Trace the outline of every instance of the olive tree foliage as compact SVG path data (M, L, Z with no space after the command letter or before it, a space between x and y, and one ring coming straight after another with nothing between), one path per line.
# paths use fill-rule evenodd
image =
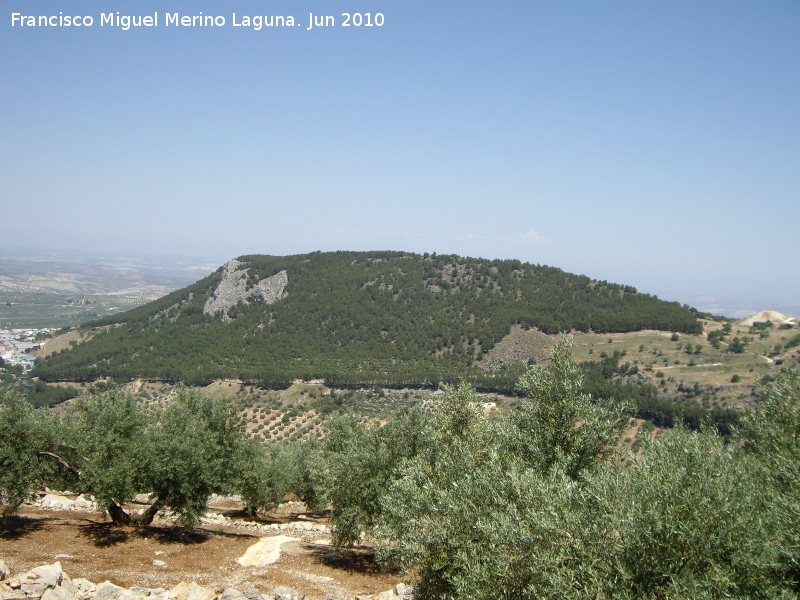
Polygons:
M778 570L781 577L792 584L796 590L800 590L800 366L778 373L775 383L757 385L755 390L756 406L741 419L739 434L743 442L746 453L757 461L762 470L768 498L768 512L774 517L776 534L779 550Z
M600 597L626 596L630 597L711 598L729 597L750 598L772 598L781 594L781 585L772 579L772 566L776 558L770 515L765 506L762 480L757 464L741 455L738 446L728 445L713 431L692 432L680 427L664 433L658 440L648 440L641 454L628 456L592 473L585 488L587 501L578 506L583 524L571 534L582 544L581 570L576 570L572 590Z
M513 597L512 585L502 577L503 572L525 553L525 547L506 543L508 532L531 520L519 512L518 497L529 496L529 489L541 490L540 486L530 481L541 479L537 472L524 472L519 461L506 452L501 441L508 436L508 424L490 420L484 416L470 387L464 384L448 389L442 400L434 406L431 414L430 441L422 451L405 462L399 475L380 500L380 518L373 532L380 558L418 572L415 596L425 598L487 597ZM547 506L543 496L541 506Z
M270 483L271 495L271 504L278 504L286 496L292 493L314 510L324 508L323 500L319 497L319 492L315 477L320 459L320 451L319 444L314 440L310 440L303 443L278 443L268 447L266 477Z
M573 479L597 464L598 460L609 453L618 439L619 434L627 419L621 405L612 411L593 402L588 394L583 393L583 372L571 359L572 338L563 333L550 354L551 362L548 367L534 365L519 379L518 388L526 394L520 410L511 418L511 450L533 468L545 474L557 464Z
M713 431L690 432L678 427L657 439L647 439L640 455L612 450L624 418L581 395L580 374L571 363L569 339L563 337L552 351L550 367L531 369L522 380L527 402L517 415L500 421L484 417L469 386L452 387L432 411L428 430L429 440L415 456L405 459L379 499L372 533L380 557L417 573L416 598L633 598L772 597L793 594L774 569L779 552L763 482L763 470L735 444L727 446Z
M239 419L232 404L214 398L199 390L183 387L148 428L146 438L150 449L143 463L146 475L147 492L154 494L154 502L144 521L148 523L160 508L167 508L177 515L178 521L187 528L193 527L205 512L207 500L212 493L230 494L239 492L236 484L243 480L242 471L249 466L259 466L252 459L253 446L246 443L240 429Z
M91 393L80 396L69 406L56 435L62 442L56 452L50 456L66 469L66 476L72 476L74 481L68 484L77 492L93 494L99 507L108 512L114 522L118 524L130 524L131 518L121 507L147 488L145 462L152 449L146 435L149 419L137 403L135 398L118 388L113 388L104 393Z
M264 480L268 460L263 447L244 437L235 406L197 390L181 387L166 406L145 411L133 396L113 387L107 391L82 395L68 407L62 419L58 420L50 413L35 409L20 399L4 398L0 413L0 461L7 466L1 474L3 504L11 512L30 492L32 486L44 483L66 485L78 492L94 495L99 507L107 512L117 525L149 525L160 510L168 509L186 529L195 526L206 509L207 500L212 493L228 494L241 493L251 505L263 504L270 483ZM124 510L125 504L141 493L152 494L153 503L140 515L131 515Z
M248 439L244 441L239 453L239 467L234 475L233 487L241 494L247 511L255 518L258 510L273 508L288 495L294 495L313 509L320 507L314 476L319 458L318 444L313 440L302 443L276 443L265 446L255 440Z
M398 413L389 423L382 427L372 423L363 423L355 414L335 416L329 422L329 431L319 451L316 467L311 470L312 483L319 489L319 502L330 502L332 509L331 518L334 526L333 538L336 545L348 545L357 540L363 532L370 532L381 510L381 503L392 481L400 475L400 467L407 458L416 455L424 441L424 415L422 409L415 407Z
M5 518L14 513L22 503L29 498L32 491L45 477L40 453L44 445L42 425L39 413L19 394L9 392L0 396L0 518Z
M619 434L623 417L595 404L581 392L581 372L571 363L571 340L564 335L553 349L550 367L533 366L519 383L526 396L523 407L513 416L499 421L483 415L472 388L465 384L450 388L431 413L430 440L419 454L405 462L401 473L381 501L381 517L375 535L381 557L419 573L417 593L422 598L495 597L529 597L551 593L560 597L571 580L562 567L573 563L575 548L563 542L582 528L580 508L585 499L585 474L598 466Z

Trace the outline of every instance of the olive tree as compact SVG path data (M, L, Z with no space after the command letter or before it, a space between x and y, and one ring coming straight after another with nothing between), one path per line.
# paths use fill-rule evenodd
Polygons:
M41 482L44 476L41 451L43 450L43 430L40 415L33 406L17 393L9 392L0 395L0 517L4 518L14 513Z
M625 453L615 444L624 415L594 403L582 393L580 371L571 363L569 339L563 337L553 350L550 366L530 369L519 384L528 397L518 413L500 421L483 416L469 387L454 388L432 408L429 443L415 456L403 462L400 473L380 500L378 526L372 531L381 557L416 573L418 598L589 598L672 598L773 597L789 593L787 586L773 577L777 541L758 463L711 431L690 432L680 427L656 439L647 439L640 454ZM797 514L787 507L785 517L787 528L796 532ZM797 475L785 460L786 477ZM784 446L793 448L787 436Z
M419 407L398 412L384 427L374 423L364 424L356 415L343 415L332 418L329 423L329 432L321 446L317 467L312 473L322 500L330 502L332 509L331 517L334 527L334 542L338 545L352 544L364 532L370 532L382 510L381 502L392 482L400 476L400 469L404 461L416 455L425 442L425 416Z
M778 572L780 577L800 588L800 368L795 367L778 374L774 383L757 385L755 390L756 404L741 420L739 433L747 453L758 461L762 469L762 479L768 494L767 510L774 518L775 543L780 549Z
M78 491L93 494L99 506L119 525L149 525L161 509L171 510L184 527L194 527L205 510L208 497L213 493L242 493L249 499L262 492L261 475L265 465L263 448L244 438L234 406L197 390L181 387L167 405L150 413L144 411L132 395L113 387L109 391L81 396L69 407L63 420L57 427L60 442L47 454ZM141 515L132 515L124 510L124 505L140 493L152 494L153 502Z
M214 493L224 494L239 493L238 485L253 478L245 476L247 469L257 469L263 464L252 455L258 449L245 441L235 409L230 403L215 399L202 391L185 387L180 389L173 399L148 427L146 433L146 443L149 449L143 463L147 491L153 493L154 501L141 520L148 525L161 508L172 510L184 527L192 528L205 512L208 498Z
M717 598L724 597L770 598L779 595L779 588L770 579L770 569L775 558L761 482L756 464L742 455L736 445L726 445L721 437L711 430L695 432L679 427L665 432L658 440L646 439L642 453L628 455L625 461L615 461L593 472L587 482L585 503L578 507L582 526L571 533L582 545L581 569L576 569L574 590L592 591L594 597L623 597Z
M612 450L627 419L623 410L625 406L607 407L599 404L583 391L583 372L572 360L572 338L563 334L550 353L550 366L533 365L519 380L518 387L525 395L518 412L511 417L511 451L541 473L546 473L558 463L570 477L577 478L586 470L598 464L598 460Z
M586 487L585 474L597 466L618 436L622 415L593 403L582 391L582 372L571 362L571 339L563 335L552 351L549 367L533 365L519 382L526 396L519 410L507 419L495 420L484 415L471 388L465 384L450 389L432 408L429 442L421 453L404 463L401 475L381 501L382 515L375 534L380 556L419 573L418 591L421 597L442 598L534 597L551 593L558 595L568 588L572 574L564 568L580 547L568 544L569 535L581 529L581 510Z
M146 473L143 462L151 452L145 432L149 422L148 416L144 413L134 397L116 386L105 392L94 392L80 396L69 406L62 422L58 424L59 447L54 449L53 456L75 481L69 485L79 492L93 494L98 506L109 514L115 524L124 525L131 523L132 518L122 507L134 497L146 489Z

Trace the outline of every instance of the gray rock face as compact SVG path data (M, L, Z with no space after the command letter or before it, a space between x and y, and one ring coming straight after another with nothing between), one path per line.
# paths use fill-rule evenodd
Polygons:
M94 595L94 600L132 600L135 594L129 590L116 585L108 581L107 581L97 585Z
M284 586L280 586L274 590L274 600L305 600L305 595L293 589Z
M207 315L219 315L222 322L231 322L228 311L240 302L258 302L262 304L271 304L285 296L284 290L288 282L287 272L283 270L270 277L260 280L251 288L247 290L247 268L239 269L245 263L232 259L223 266L222 279L214 292L213 296L207 300L203 312Z
M222 593L218 596L218 600L246 600L248 597L238 590L229 587L224 589ZM259 596L258 600L260 600L260 593Z
M264 598L256 589L252 588L247 588L242 591L242 593L245 597L250 600L263 600Z
M260 281L252 288L248 292L249 298L262 304L272 304L284 296L284 289L288 282L288 276L286 271L282 270L274 275Z

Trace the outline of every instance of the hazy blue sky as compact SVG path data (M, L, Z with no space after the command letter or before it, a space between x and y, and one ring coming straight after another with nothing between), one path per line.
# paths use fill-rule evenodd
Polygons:
M342 1L42 2L6 0L0 6L0 223L4 245L135 254L172 254L228 257L248 253L287 254L321 249L392 249L520 259L636 286L641 290L702 306L769 308L800 313L800 2L596 2ZM93 27L12 27L12 12L30 15L91 15ZM231 26L232 14L293 15L302 26L260 29ZM123 29L100 25L102 12L135 15L159 14L159 27ZM164 13L197 14L225 16L225 27L164 27ZM341 27L342 12L384 14L383 27ZM337 27L306 30L309 13L334 15Z

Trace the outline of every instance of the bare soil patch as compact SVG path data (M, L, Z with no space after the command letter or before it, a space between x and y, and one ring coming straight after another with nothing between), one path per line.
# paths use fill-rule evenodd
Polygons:
M330 546L326 535L306 536L300 541L282 544L280 557L275 563L264 567L242 567L236 561L251 546L266 536L232 527L204 527L188 534L173 526L159 526L139 529L115 527L99 513L42 510L26 506L4 525L0 525L0 556L15 574L42 564L60 561L64 570L72 577L83 577L97 583L108 580L124 587L139 586L170 589L182 581L192 581L220 593L226 586L241 589L252 587L267 594L280 585L292 587L311 597L323 597L326 593L339 591L349 595L376 594L392 587L403 580L400 575L382 572L370 547L338 550ZM152 561L163 561L166 566L155 566Z
M57 353L65 349L69 349L73 346L70 342L77 344L91 338L93 336L81 337L78 330L71 330L44 341L43 347L33 352L33 355L38 358L44 358Z

